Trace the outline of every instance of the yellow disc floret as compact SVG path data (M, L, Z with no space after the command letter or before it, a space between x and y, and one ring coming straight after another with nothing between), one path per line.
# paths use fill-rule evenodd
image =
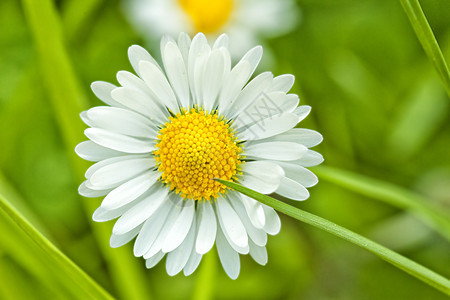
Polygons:
M226 187L212 179L217 178L230 180L235 176L241 163L240 158L241 149L237 143L233 133L227 123L216 114L207 113L201 110L192 109L170 118L160 132L156 146L155 156L162 179L170 188L185 198L197 200L208 200L215 199L220 193L224 193Z
M179 4L192 21L195 31L206 33L217 33L223 25L224 26L229 19L233 8L233 0L179 0Z

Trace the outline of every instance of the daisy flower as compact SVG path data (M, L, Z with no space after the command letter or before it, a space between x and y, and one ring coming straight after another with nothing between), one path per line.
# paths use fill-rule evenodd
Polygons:
M191 34L202 32L211 38L216 38L221 32L226 32L229 36L233 45L233 57L240 55L264 38L276 37L289 32L295 25L299 17L299 12L295 2L291 0L133 0L124 2L125 11L130 21L145 37L154 37L158 38L165 34L175 35L182 31L186 31Z
M100 222L116 219L110 242L112 247L119 247L134 239L134 255L145 258L147 267L152 268L166 255L166 269L170 276L183 271L186 276L194 272L203 257L215 244L224 270L234 280L240 272L240 254L249 254L258 264L267 264L267 234L274 235L280 231L280 219L274 210L217 182L214 178L234 181L264 194L274 193L296 200L305 200L310 196L306 188L317 184L317 177L305 167L317 165L324 160L320 154L307 148L320 144L322 138L320 134L308 129L294 128L310 111L310 106L299 106L298 95L288 93L294 82L293 75L274 76L269 72L260 74L249 81L262 56L262 47L258 46L247 52L235 66L231 67L227 35L220 35L211 48L204 34L199 33L192 40L183 32L176 41L168 37L161 39L162 65L158 64L147 51L137 45L129 47L128 56L137 76L127 71L119 71L116 76L120 86L104 82L93 82L92 91L107 105L92 108L81 113L81 118L89 127L84 134L90 139L77 145L76 152L81 158L96 162L86 171L86 179L79 188L80 194L87 197L104 197L100 207L94 212L93 219Z

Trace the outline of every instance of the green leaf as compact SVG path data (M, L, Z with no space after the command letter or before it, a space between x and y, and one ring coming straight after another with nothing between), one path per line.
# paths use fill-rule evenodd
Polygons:
M66 276L68 280L72 281L73 284L78 286L79 289L90 295L92 299L113 299L112 297L80 268L74 263L36 229L13 207L8 203L4 197L0 195L0 207L5 213L28 237L28 238L40 248L51 262L59 267L63 276Z
M333 183L371 198L373 198L399 208L408 210L412 212L443 236L450 241L450 216L432 206L424 198L417 194L390 183L368 177L348 171L326 166L314 167L314 172L322 179Z
M400 269L406 272L448 295L450 295L450 281L442 276L415 262L387 248L376 243L371 240L353 232L330 221L292 206L268 196L264 195L233 182L217 179L215 179L219 182L256 200L300 221L304 222L346 240L371 252Z
M450 96L450 74L448 66L438 44L431 28L425 16L418 0L400 0L401 3L405 12L408 17L413 28L428 57L432 62L443 82L448 95Z

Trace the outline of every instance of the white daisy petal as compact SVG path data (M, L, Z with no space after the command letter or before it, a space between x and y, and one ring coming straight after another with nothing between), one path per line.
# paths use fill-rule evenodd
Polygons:
M98 190L93 190L87 187L86 185L87 181L85 181L79 186L78 191L81 196L82 196L90 198L94 198L104 196L108 194L112 189Z
M280 166L275 163L270 162L266 161L250 161L245 164L242 169L245 175L241 181L244 186L250 187L253 181L253 187L258 191L262 193L270 193L274 191L278 186L282 177L284 177L284 171ZM252 181L249 179L257 179Z
M203 79L205 76L205 70L209 57L211 53L209 46L205 46L203 51L200 52L197 57L195 63L193 70L193 86L192 84L193 90L193 102L194 106L197 105L201 107L205 107L205 102L203 98Z
M182 32L180 32L177 41L177 43L183 58L186 66L187 66L188 60L189 50L191 42L190 38L186 33Z
M91 84L91 88L95 95L106 104L116 107L121 107L123 106L112 98L111 93L116 87L116 86L110 83L101 81L96 81Z
M231 70L231 59L230 54L227 48L222 47L218 49L222 55L224 63L224 67L223 69L224 73L223 74L223 79L224 79L228 77ZM219 92L218 98L220 97L220 93ZM223 80L222 85L223 87L224 80ZM218 102L217 104L219 104ZM222 89L221 90L222 92ZM219 102L219 99L218 100Z
M241 184L249 188L257 191L264 194L268 194L274 192L278 188L281 179L284 175L283 169L276 164L270 162L262 161L253 161L251 162L247 162L244 167L244 175L242 179L240 179Z
M299 117L294 113L287 113L272 118L264 119L258 121L258 122L243 130L239 134L240 139L249 141L252 140L257 140L266 138L271 137L289 130L295 126L299 121Z
M229 42L229 38L227 34L221 34L216 40L214 43L213 47L213 51L214 49L218 49L222 47L228 48Z
M303 106L299 106L294 112L294 114L295 114L299 117L299 121L297 122L300 122L305 118L307 117L311 110L311 107L306 105L301 105Z
M127 71L119 71L116 76L120 84L128 90L112 93L113 98L114 98L123 105L143 115L153 121L153 123L158 123L163 122L164 118L170 116L165 106L149 88L141 78ZM130 93L129 90L135 91ZM158 117L157 121L154 120Z
M323 156L319 153L315 151L311 150L309 150L298 160L292 161L292 163L295 163L305 167L310 167L315 166L322 163L324 161Z
M201 261L202 257L202 255L193 250L192 252L191 250L191 254L187 263L183 270L184 275L187 276L191 275L197 268L199 265Z
M130 153L147 153L155 150L150 140L139 139L127 136L122 134L114 133L104 129L98 128L89 128L85 130L85 135L91 140L97 144L102 146L108 148L118 151Z
M248 116L255 120L255 116L250 115L255 112L251 112L246 111L246 108L253 103L257 102L262 97L264 101L267 98L265 93L270 86L273 79L273 74L270 72L264 72L255 77L253 80L248 83L235 100L230 102L229 112L226 116L240 123L241 118L240 113L244 112L243 116ZM262 119L258 115L256 119L257 120Z
M210 51L210 48L207 42L206 38L203 33L198 33L192 40L189 51L188 60L188 74L191 91L191 95L196 95L196 87L194 77L194 72L196 65L196 60L204 53Z
M294 128L275 136L268 138L264 140L260 140L257 142L272 141L278 141L293 142L301 144L309 148L320 144L323 139L321 134L313 130L306 129L302 128Z
M251 67L251 71L247 79L248 80L255 70L259 63L262 57L263 52L263 48L260 46L256 46L248 51L243 57L241 60L241 61L245 61L249 62Z
M246 187L264 194L269 194L274 192L278 187L280 183L280 181L274 182L267 182L258 177L254 175L249 174L245 174L245 176L244 177L240 179L240 183L244 186Z
M96 162L113 157L118 156L124 155L126 153L106 148L101 146L91 141L84 141L75 146L75 151L77 155L86 160Z
M145 117L132 111L120 108L110 107L95 107L87 111L87 115L91 122L91 127L96 127L117 133L135 137L139 137L155 139L157 135L156 131L152 123Z
M150 248L153 244L161 230L168 216L172 204L171 201L164 201L155 213L154 213L145 221L139 234L134 245L134 255L137 257L143 256Z
M170 252L167 257L166 264L166 269L169 276L173 276L179 273L186 265L188 261L193 250L196 230L195 220L190 228L189 232L184 240L175 250Z
M134 74L130 72L126 71L118 71L116 75L116 78L122 87L124 87L136 90L143 93L148 93L149 91L148 87L147 87L142 79Z
M233 124L237 131L241 131L243 126L249 127L261 121L270 120L276 117L280 117L284 113L292 113L298 105L299 101L298 96L293 94L287 95L283 92L275 92L265 93L261 92L252 99L252 104L244 109L243 108L244 114L239 111L239 115Z
M246 230L239 217L231 206L226 199L217 199L216 203L215 203L217 215L221 226L224 233L229 238L232 243L241 248L244 248L248 246L248 238Z
M195 204L191 201L186 201L183 206L182 210L180 214L175 221L171 229L167 235L165 240L162 246L162 252L170 252L177 248L184 240L193 224L195 213Z
M299 165L290 163L282 162L278 162L278 163L283 169L285 173L286 177L290 178L306 187L311 187L317 184L318 183L318 179L316 175L314 173L307 169Z
M152 96L142 91L135 89L127 87L120 87L113 90L111 94L114 99L125 107L143 115L156 124L159 123L164 123L169 115L167 111L163 109L159 102L155 100Z
M222 53L218 50L213 50L210 55L206 63L204 72L202 80L203 92L203 99L206 112L207 111L211 111L216 105L216 99L223 80L225 62Z
M176 41L169 35L166 34L162 36L160 43L160 51L162 56L162 60L164 64L166 54L165 51L166 47L168 43L176 44Z
M309 197L309 193L307 189L301 184L296 181L293 180L285 177L286 178L282 178L279 187L276 189L275 193L279 194L280 195L291 199L292 200L296 200L300 201L305 200Z
M218 255L219 253L219 258L224 269L227 274L231 279L235 279L239 276L240 268L240 262L239 255L230 245L224 235L222 231L219 226L216 240Z
M225 79L222 91L219 100L219 110L221 110L226 117L231 117L236 115L241 107L243 107L242 102L247 99L252 100L253 96L242 96L240 102L236 99L240 93L242 88L251 76L259 63L262 55L262 47L258 46L248 51L235 67L231 71L228 77ZM258 91L259 84L261 79L257 79L248 90L251 91ZM259 76L263 78L268 75Z
M287 94L294 84L295 78L293 75L289 74L285 74L275 77L272 83L272 85L270 89L272 91L281 91Z
M248 79L249 75L251 71L251 66L249 62L245 61L241 61L232 69L228 75L224 80L223 84L219 98L219 110L222 114L226 114L230 106L235 100L241 91Z
M197 211L198 229L196 242L195 247L197 253L202 254L206 253L213 247L216 236L217 226L215 214L211 204L208 200L204 202L198 203Z
M241 199L240 194L234 193L229 193L229 200L242 222L245 227L247 233L250 238L256 245L261 246L265 246L267 242L267 237L266 233L262 230L257 228L252 224L250 219L246 211Z
M128 48L128 56L133 68L138 75L141 75L139 64L142 61L146 61L151 63L157 67L160 68L158 64L150 54L143 48L137 45L134 45Z
M313 147L321 143L323 139L322 135L319 133L313 130L301 128L295 128L292 130L294 130L297 136L299 142L309 148L309 147Z
M93 214L92 219L97 222L104 222L109 221L115 219L119 217L133 206L134 202L130 204L126 205L119 208L118 209L110 210L105 209L101 206L96 209Z
M126 244L132 240L139 232L141 228L141 226L139 226L130 231L120 235L112 234L110 240L110 246L113 248L117 248L122 246Z
M167 79L159 68L154 65L146 61L142 61L138 64L141 71L141 76L144 81L153 93L154 93L161 103L163 103L174 113L179 113L179 107L174 93Z
M160 177L160 173L158 172L149 171L124 183L110 192L104 199L101 205L103 207L106 209L115 209L120 207L131 202L136 199L149 189L158 179Z
M168 191L168 189L161 187L153 187L153 193L135 205L127 211L118 219L113 228L113 233L118 234L123 234L131 230L137 226L141 224L151 216L160 206L164 201L169 201L166 198Z
M160 251L153 256L147 259L146 260L146 268L148 269L152 268L162 260L165 255L166 254Z
M126 155L113 157L102 160L96 163L89 167L85 173L85 176L87 179L91 177L93 173L97 171L99 169L110 164L124 161L129 160L131 160L139 158L150 158L150 156L140 154L136 155L130 154L132 155L128 154Z
M261 229L264 227L265 223L265 216L264 211L261 204L257 201L244 195L241 195L242 199L242 203L243 203L251 222L255 228Z
M263 266L267 264L268 258L267 251L265 247L263 246L259 246L254 243L251 241L249 241L250 247L250 255L258 264L263 265Z
M188 107L190 102L190 94L188 82L187 69L183 58L180 50L174 42L170 42L166 44L164 51L165 53L163 62L168 78L173 89L176 94L181 106Z
M94 186L99 187L99 189L103 189L100 187L106 187L115 186L130 179L143 172L153 167L154 167L154 159L150 158L132 158L134 159L114 160L112 159L106 160L112 162L103 166L103 164L97 169L94 168L95 165L90 168L86 173L88 174L88 182ZM97 163L95 167L100 166L100 163ZM93 172L90 177L89 175L92 170Z
M83 122L87 125L91 127L93 126L92 122L87 115L87 111L84 111L80 113L80 117Z
M275 235L278 234L281 228L281 223L280 219L278 215L274 209L266 205L262 204L262 206L264 210L266 222L263 228L267 233L271 235Z
M286 112L292 112L297 108L300 101L298 95L294 94L287 94L285 100L282 104L279 105L282 110Z
M280 142L270 142L255 144L251 144L246 147L246 157L252 159L258 158L285 161L295 160L301 158L303 154L307 152L307 148L303 145L291 142Z
M142 256L146 259L152 256L162 249L162 247L168 234L172 228L174 223L177 219L181 212L183 207L183 200L179 198L178 201L173 199L174 195L173 197L169 197L169 201L171 205L170 211L157 237L152 245L149 250Z

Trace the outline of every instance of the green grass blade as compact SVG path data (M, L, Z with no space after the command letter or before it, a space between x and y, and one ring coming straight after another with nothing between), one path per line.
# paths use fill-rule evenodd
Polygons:
M68 276L61 276L59 265L54 263L48 255L32 240L29 237L9 216L4 210L0 209L0 251L3 251L4 259L9 261L16 270L22 269L21 275L25 275L26 279L18 280L19 283L27 282L27 286L22 288L25 290L33 290L33 282L38 283L42 291L46 291L52 294L59 299L71 299L75 296L82 296L86 297L90 296L71 281L73 280L67 280ZM46 236L45 234L30 223L29 219L23 216L23 212L19 210L22 217L42 235ZM14 207L17 212L17 207L11 204L9 197L2 196L8 200L10 205ZM36 294L34 298L40 298ZM26 299L24 298L12 298L15 299Z
M83 133L85 128L79 117L79 113L87 107L86 97L78 81L64 44L64 35L59 17L52 1L48 0L37 1L31 0L22 0L24 11L34 39L44 83L49 95L49 100L64 140L68 155L77 179L80 183L84 178L84 173L89 164L76 156L74 150L75 146L84 139ZM128 299L149 299L148 286L145 280L145 275L139 264L127 247L123 247L116 249L110 249L108 240L111 233L111 224L101 223L92 227L98 243L104 257L108 264L114 284L121 298ZM89 219L97 206L98 202L91 199L85 199L83 203Z
M324 166L319 166L314 168L314 172L318 175L320 179L333 183L371 198L381 201L399 208L411 211L418 216L439 233L450 241L450 216L432 206L421 196L398 186L384 181L371 178L348 171L342 170L336 168Z
M75 283L79 288L84 291L94 299L112 299L112 296L110 295L91 278L81 269L66 256L55 246L37 230L13 207L8 203L4 197L0 195L0 207L19 228L41 249L54 264L59 266L63 274L72 280L74 285Z
M376 243L371 240L353 232L332 222L310 213L304 211L268 196L264 195L235 183L219 179L215 179L219 182L256 200L300 221L304 222L346 240L371 252L400 269L406 272L448 295L450 295L450 281L442 276L415 262L387 248Z
M409 19L414 30L427 55L432 62L443 82L448 95L450 96L450 74L448 66L438 44L431 28L425 16L418 0L400 0L404 10Z

